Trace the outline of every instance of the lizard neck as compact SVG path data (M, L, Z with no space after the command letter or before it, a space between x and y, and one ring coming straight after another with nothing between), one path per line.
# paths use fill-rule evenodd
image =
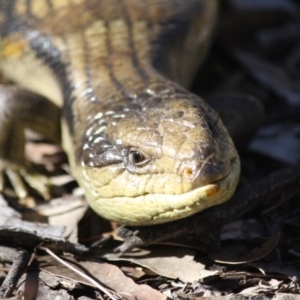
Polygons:
M121 19L117 19L107 23L102 21L97 20L84 30L76 32L66 33L63 37L53 41L60 49L62 60L66 68L66 74L68 79L71 84L72 94L71 98L78 97L94 102L96 101L115 100L121 98L131 98L142 90L147 88L152 82L163 81L162 73L169 78L167 70L160 66L161 71L156 70L154 59L152 55L151 35L153 30L146 21L141 21L131 24Z

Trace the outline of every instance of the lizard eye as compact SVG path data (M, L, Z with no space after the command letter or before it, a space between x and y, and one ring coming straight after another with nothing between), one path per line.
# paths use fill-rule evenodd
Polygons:
M145 156L140 150L133 148L129 150L129 159L132 164L136 166L142 166L147 163L150 159Z

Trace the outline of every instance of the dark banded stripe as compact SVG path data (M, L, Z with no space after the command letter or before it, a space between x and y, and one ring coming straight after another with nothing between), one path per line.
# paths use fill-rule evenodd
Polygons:
M121 2L123 14L128 25L129 31L129 44L131 51L131 58L134 68L135 68L142 79L143 80L147 82L149 79L149 77L147 73L141 65L137 53L138 49L136 49L136 47L133 36L134 34L133 32L132 21L129 16L128 12L128 8L127 5L124 5L124 2Z

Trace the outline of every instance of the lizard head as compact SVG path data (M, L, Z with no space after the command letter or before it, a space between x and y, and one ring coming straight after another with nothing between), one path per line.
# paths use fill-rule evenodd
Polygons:
M212 206L220 204L229 199L234 192L239 178L240 168L239 158L232 141L219 117L202 99L188 92L177 91L177 98L167 92L158 94L148 92L147 101L144 94L140 95L133 101L125 106L117 104L104 112L94 114L92 125L86 130L82 149L76 172L78 181L84 189L89 203L96 212L106 218L126 224L137 225L148 225L167 222L186 217Z

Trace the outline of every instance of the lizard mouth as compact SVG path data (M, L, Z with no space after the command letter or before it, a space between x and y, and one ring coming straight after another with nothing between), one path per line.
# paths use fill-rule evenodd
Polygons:
M234 192L239 179L240 171L240 161L237 155L231 162L231 168L230 173L218 180L184 193L176 195L164 194L147 194L134 197L126 197L100 198L95 201L89 202L92 208L105 218L116 221L122 224L137 226L151 225L169 222L187 217L213 206L221 204L230 199Z

